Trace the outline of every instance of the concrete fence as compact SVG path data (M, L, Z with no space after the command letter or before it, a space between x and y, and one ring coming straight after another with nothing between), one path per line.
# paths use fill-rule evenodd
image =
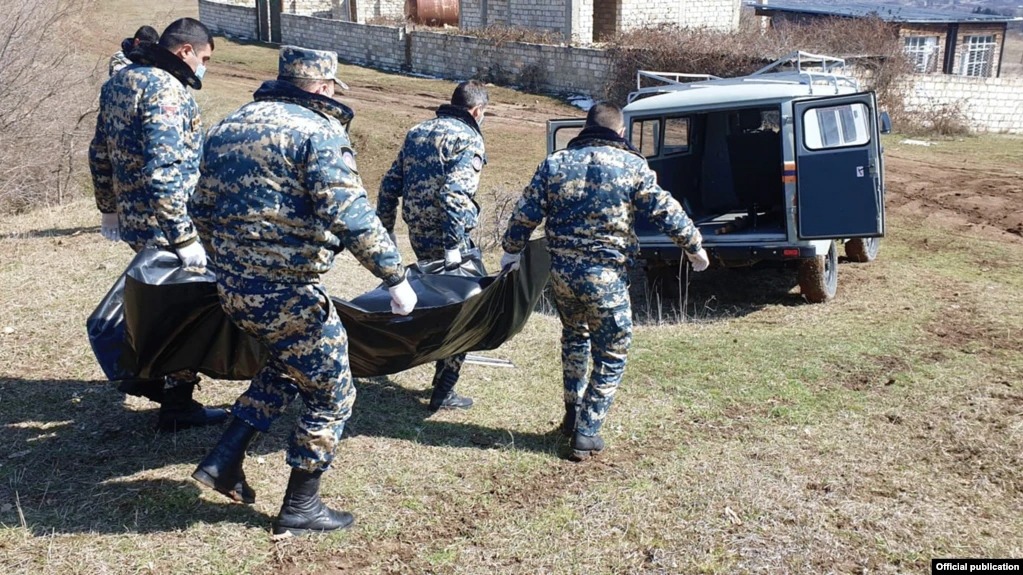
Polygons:
M342 61L362 66L455 79L481 78L498 84L523 86L534 91L602 97L611 68L611 58L605 50L562 45L547 45L497 41L469 36L417 30L409 31L401 27L368 25L312 16L281 14L281 39L283 43L336 51ZM961 111L974 131L1023 134L1023 78L973 78L944 75L913 75L908 78L906 109L910 112L926 112L954 107ZM255 39L257 35L256 8L236 5L242 0L198 0L200 19L215 32L242 39Z
M915 75L910 78L906 91L905 105L907 112L917 112L923 115L944 110L957 111L963 115L971 129L980 132L1023 134L1023 78L1018 77L1004 78L980 78L945 75Z
M353 64L387 70L458 79L477 77L501 84L523 86L538 91L556 93L602 94L611 61L604 50L575 47L494 41L477 37L418 30L406 32L402 27L369 25L307 15L283 13L281 17L281 42L337 52L341 60ZM199 0L199 18L215 32L242 39L255 39L257 35L256 8L228 4L221 0Z

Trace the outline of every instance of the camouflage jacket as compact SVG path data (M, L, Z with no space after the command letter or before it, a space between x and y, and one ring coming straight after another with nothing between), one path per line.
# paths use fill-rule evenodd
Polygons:
M355 164L355 156L346 129L353 116L352 110L332 99L309 93L288 82L267 81L254 93L254 102L245 105L209 130L200 181L190 207L202 234L212 245L216 271L229 282L262 281L311 284L332 267L335 254L347 247L362 264L391 286L405 278L399 253L369 203Z
M113 55L111 57L108 64L108 76L112 77L116 72L132 64L131 59L130 61L123 50L117 52Z
M393 231L399 199L402 199L402 216L409 228L411 244L419 257L443 257L443 250L464 247L470 231L478 225L479 207L475 201L481 171L486 160L483 136L474 118L463 108L444 104L437 110L437 117L421 123L410 130L396 159L382 180L377 203L377 212L388 231Z
M701 235L676 199L657 185L655 173L649 168L645 159L612 130L588 128L569 144L569 148L554 153L540 164L513 211L503 241L503 250L515 254L522 250L533 229L546 219L545 232L554 269L586 267L624 267L638 253L638 246L633 228L636 210L646 214L653 223L683 249L695 254L701 247Z
M102 213L119 213L122 239L137 249L148 245L181 247L197 240L196 231L186 211L186 204L198 178L202 141L200 110L186 87L201 88L201 83L189 67L172 53L154 44L144 44L130 54L134 63L107 81L102 87L95 134L89 149L89 158L97 206Z

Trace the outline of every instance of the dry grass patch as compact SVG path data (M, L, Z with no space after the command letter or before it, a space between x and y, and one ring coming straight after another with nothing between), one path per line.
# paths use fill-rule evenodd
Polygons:
M344 533L272 543L267 530L285 487L284 451L295 409L251 445L246 471L258 495L252 508L232 504L187 479L196 463L218 438L217 429L155 435L155 404L119 395L103 380L84 335L84 320L130 259L130 250L99 238L93 203L84 201L0 221L0 559L0 573L458 573L922 573L933 556L1023 556L1019 461L1023 440L1023 395L1020 391L1023 281L1020 245L925 220L923 214L891 210L881 256L873 265L840 264L839 296L829 305L803 305L788 275L772 271L717 271L692 276L685 306L677 296L665 298L660 319L639 324L626 377L604 432L610 449L588 465L562 461L559 323L552 315L535 314L518 337L489 355L514 361L515 370L467 365L459 389L478 400L472 411L431 415L425 410L431 367L358 382L359 396L336 462L322 485L328 502L356 513L357 528ZM424 118L453 85L352 69L360 170L372 192L409 124ZM490 162L483 186L521 187L542 155L542 118L564 112L555 102L495 90L497 116L487 121ZM970 140L948 154L981 165L1015 170L1023 159L1018 140ZM217 86L210 71L209 105L225 112L248 97L266 71L239 73ZM377 284L349 255L324 279L334 295L351 296ZM268 63L269 48L224 44L224 69L244 70L249 57ZM209 404L230 404L245 383L210 381L198 395ZM947 177L922 170L911 177L938 188Z

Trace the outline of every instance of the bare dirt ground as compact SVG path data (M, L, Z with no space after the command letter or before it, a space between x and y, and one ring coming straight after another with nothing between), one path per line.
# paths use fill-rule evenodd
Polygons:
M1023 233L1023 164L1001 164L994 162L979 165L941 158L922 158L917 154L908 154L904 151L891 151L886 155L887 207L897 213L929 220L956 229L971 227L984 234L992 237L1019 241Z

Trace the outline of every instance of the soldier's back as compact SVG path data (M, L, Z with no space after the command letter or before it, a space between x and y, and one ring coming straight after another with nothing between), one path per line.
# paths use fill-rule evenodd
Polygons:
M631 152L610 146L593 145L571 148L554 153L547 159L548 187L546 201L546 233L554 264L575 265L591 263L595 265L624 265L635 250L633 195L642 183L642 168L644 160Z

